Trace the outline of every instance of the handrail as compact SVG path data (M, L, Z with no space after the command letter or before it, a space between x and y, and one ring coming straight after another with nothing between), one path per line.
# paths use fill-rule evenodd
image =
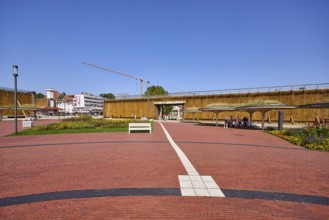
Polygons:
M315 84L298 84L294 85L276 86L261 87L243 88L225 89L219 90L215 90L193 91L177 92L169 93L167 96L181 97L184 96L207 95L230 94L252 93L255 92L288 91L304 90L329 88L329 83L319 83ZM148 98L145 95L141 97L140 95L115 95L116 100L125 99L129 99ZM11 91L15 91L12 88L0 87L0 90ZM31 93L34 91L21 90L17 90L18 92L25 93ZM152 97L163 97L161 96L149 96Z
M9 91L15 91L13 88L1 87L0 86L0 90ZM33 93L33 91L23 90L18 89L17 92L26 93Z
M245 88L226 89L218 90L212 90L196 91L174 92L164 96L171 96L178 97L185 96L206 95L228 94L237 94L246 93L263 92L284 91L308 90L313 89L322 89L329 88L329 83L319 83L315 84L298 84L294 85L276 86L261 87ZM130 99L147 98L147 96L131 95L117 95L115 96L117 100L124 99ZM152 97L164 97L162 96L149 96Z

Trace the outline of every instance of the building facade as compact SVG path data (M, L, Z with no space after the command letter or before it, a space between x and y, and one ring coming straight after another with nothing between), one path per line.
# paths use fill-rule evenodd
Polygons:
M136 115L137 119L145 116L148 118L157 119L162 113L163 106L178 105L182 105L180 112L184 113L180 116L185 120L190 120L195 118L201 120L213 120L216 118L216 114L212 112L198 112L194 113L185 110L192 108L198 109L214 103L226 103L232 105L238 105L256 100L274 100L286 105L296 106L328 101L329 95L329 88L319 89L300 89L284 91L254 92L223 94L194 95L184 96L166 96L123 99L119 100L120 99L105 100L104 105L104 118L131 118L131 115ZM323 118L329 118L329 108L297 108L293 109L284 110L283 121L308 122L314 121L316 117ZM235 111L231 112L224 112L219 115L219 120L224 120L226 116L238 117L243 118L244 116L249 117L249 113L241 111ZM278 111L268 111L265 116L266 120L276 121L278 118ZM253 117L254 121L262 121L262 116L261 112L255 112Z
M62 109L64 110L60 110L60 112L64 112L66 114L73 114L74 112L73 99L74 101L74 95L65 95L67 96L63 96L63 98L56 103L58 103L57 106Z
M102 97L93 95L89 93L84 92L80 93L82 94L74 95L73 101L74 113L91 114L102 114L103 112L103 103L104 101Z

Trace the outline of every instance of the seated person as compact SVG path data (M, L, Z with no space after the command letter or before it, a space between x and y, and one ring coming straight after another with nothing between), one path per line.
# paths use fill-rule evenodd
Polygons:
M240 127L241 125L241 120L238 115L235 122L235 127Z
M232 127L233 126L233 122L232 117L231 115L228 119L228 127Z
M244 128L245 127L247 127L248 123L248 118L246 117L245 116L242 120Z

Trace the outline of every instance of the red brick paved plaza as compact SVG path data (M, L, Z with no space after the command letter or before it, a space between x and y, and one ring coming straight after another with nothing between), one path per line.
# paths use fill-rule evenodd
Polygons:
M13 131L13 122L0 122L0 197L0 219L329 219L329 153L309 150L294 145L259 130L229 129L185 123L162 123L173 139L188 158L200 175L212 177L226 196L225 198L215 197L193 197L179 195L180 184L177 176L188 174L157 121L153 133L106 133L47 135L12 137L3 136ZM50 123L41 121L37 123Z

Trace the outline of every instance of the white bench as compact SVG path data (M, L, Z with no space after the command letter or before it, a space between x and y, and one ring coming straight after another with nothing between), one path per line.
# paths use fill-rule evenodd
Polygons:
M143 131L148 130L149 132L150 133L151 133L152 127L151 128L151 123L129 123L129 131L127 132L131 133L131 131Z

